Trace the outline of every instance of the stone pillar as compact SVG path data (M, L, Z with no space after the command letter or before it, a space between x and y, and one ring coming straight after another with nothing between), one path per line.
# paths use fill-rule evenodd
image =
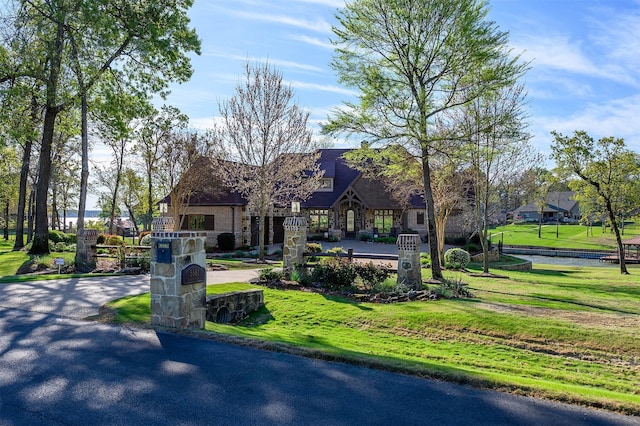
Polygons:
M419 234L400 234L397 239L398 251L397 284L403 284L416 290L422 290L422 285L420 255L419 251L421 242Z
M287 276L290 276L291 272L295 269L301 272L303 268L304 260L303 254L306 250L307 236L307 219L303 217L294 216L296 217L286 217L283 224L284 228L283 266L284 271Z
M98 233L97 229L87 229L85 228L77 233L77 264L76 266L78 270L82 270L86 269L91 270L95 267L97 258L97 247L96 249Z
M205 327L206 305L206 271L205 267L206 257L205 250L206 232L198 232L174 231L174 222L172 217L162 217L153 219L151 238L151 275L150 279L151 301L151 324L155 325L183 329L201 329Z

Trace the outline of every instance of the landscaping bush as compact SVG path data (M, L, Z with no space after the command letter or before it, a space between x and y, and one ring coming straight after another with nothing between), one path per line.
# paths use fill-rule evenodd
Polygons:
M105 244L108 245L121 246L125 244L123 237L115 235L108 235L106 239L105 240Z
M451 248L445 252L444 258L445 262L445 267L457 269L461 268L465 268L470 261L470 254L466 251L460 248Z
M318 283L324 289L335 291L355 291L354 282L357 276L356 266L344 258L335 257L326 259L322 262L315 266L312 276L314 282Z
M103 233L99 233L97 237L97 244L105 244L105 242L107 239L109 235L110 234Z
M260 272L259 276L260 280L273 281L277 281L283 279L284 275L282 271L276 271L272 268L264 268L266 269L261 269Z
M354 264L355 270L357 274L360 278L364 287L367 292L371 292L374 288L384 282L390 275L391 265L375 265L371 262L365 264Z
M306 246L306 252L311 253L321 253L322 251L322 245L319 243L307 243ZM318 257L314 256L309 256L308 261L314 262L318 261Z
M329 250L328 248L327 253L335 254L339 254L346 253L346 251L341 247L335 247L330 249Z
M65 234L61 231L54 230L50 230L49 233L49 240L56 244L61 242L64 243L65 241Z
M217 241L219 249L223 251L232 251L235 247L235 235L231 233L222 233L217 236Z
M430 253L421 252L420 255L420 264L424 267L430 267L431 265L431 258Z
M56 243L55 244L55 252L64 252L66 248L66 244L63 242L58 242Z
M471 253L476 253L480 251L479 246L473 243L467 243L469 244L465 244L462 248L468 252Z
M139 233L138 238L138 244L141 245L150 245L151 243L151 231L143 231Z
M139 241L139 245L144 246L150 246L151 244L151 233L147 231L145 231L146 233L140 237Z
M361 241L366 242L370 241L372 240L372 236L370 234L366 233L361 233L359 238L360 238Z
M391 244L395 244L397 240L397 238L395 237L377 237L379 238L374 238L373 241L377 243Z

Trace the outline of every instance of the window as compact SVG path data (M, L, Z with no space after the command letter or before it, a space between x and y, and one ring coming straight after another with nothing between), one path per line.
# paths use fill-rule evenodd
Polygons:
M416 219L416 224L419 225L424 225L425 223L425 213L423 212L417 212Z
M320 181L320 185L318 189L317 188L317 192L329 192L333 191L333 178L322 178Z
M328 231L328 210L309 210L309 228L312 233L324 232Z
M385 233L389 233L393 225L393 210L375 210L374 213L375 228L377 228L378 232Z
M215 215L188 215L184 217L182 224L182 229L195 231L202 230L215 230Z

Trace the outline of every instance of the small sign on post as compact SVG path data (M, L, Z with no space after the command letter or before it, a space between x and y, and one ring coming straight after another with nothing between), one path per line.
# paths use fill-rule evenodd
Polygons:
M65 264L64 258L57 257L56 259L55 257L55 263L58 267L58 274L62 273L61 272L61 266Z

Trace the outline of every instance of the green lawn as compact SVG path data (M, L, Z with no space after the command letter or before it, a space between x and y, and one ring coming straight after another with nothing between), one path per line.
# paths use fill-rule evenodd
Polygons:
M609 227L603 232L603 227L593 227L589 228L583 225L559 224L558 229L558 237L556 237L556 224L543 224L541 230L541 238L538 238L538 225L531 223L526 224L514 224L497 227L490 230L492 243L497 244L501 239L505 245L519 245L574 249L615 250L616 246L615 236ZM628 239L640 235L640 225L626 225L622 239Z
M475 298L392 304L355 303L346 299L312 293L264 289L266 306L238 325L206 323L207 332L246 338L255 343L295 352L497 389L601 407L640 415L640 273L622 277L615 268L582 268L542 265L529 272L502 272L507 278L482 278L456 273L448 275L451 280L461 278L471 286ZM113 302L121 322L149 322L149 294ZM209 285L208 293L252 288L248 284Z

